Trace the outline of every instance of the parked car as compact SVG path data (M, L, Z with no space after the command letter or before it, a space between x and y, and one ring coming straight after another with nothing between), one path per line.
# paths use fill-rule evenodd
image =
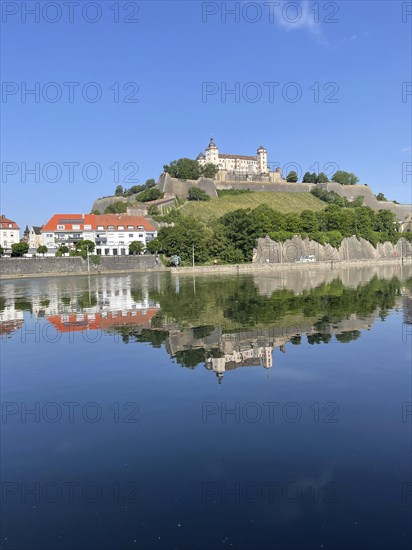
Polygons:
M299 260L297 260L297 262L302 263L309 263L316 262L316 259L314 255L307 255L299 258Z

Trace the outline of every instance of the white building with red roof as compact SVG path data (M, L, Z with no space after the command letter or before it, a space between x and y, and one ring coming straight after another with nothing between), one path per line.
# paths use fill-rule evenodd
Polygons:
M0 215L0 245L4 250L5 254L11 252L11 246L16 243L20 242L19 228L17 224L13 221L8 218L4 215Z
M96 244L95 254L108 256L129 254L128 245L134 241L141 241L146 248L147 243L157 236L157 229L150 220L144 217L124 214L104 214L100 215L90 214L56 214L41 228L42 240L49 250L57 250L61 245L65 245L69 248L73 248L77 242L84 240L91 240Z

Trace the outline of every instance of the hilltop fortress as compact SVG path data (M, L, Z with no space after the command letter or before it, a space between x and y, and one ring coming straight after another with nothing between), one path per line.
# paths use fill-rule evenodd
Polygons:
M274 171L270 171L267 158L267 150L262 146L258 147L256 156L250 156L220 153L214 141L212 136L204 154L202 151L196 159L201 166L208 164L213 164L219 168L216 178L217 181L225 182L226 181L252 181L281 182L286 180L283 180L280 167Z
M402 230L410 230L412 222L411 205L403 204L397 204L391 201L378 201L372 189L367 184L343 185L335 182L321 183L290 183L284 179L280 167L271 172L268 162L267 150L261 145L257 150L256 156L220 153L212 137L204 152L200 153L196 159L199 165L213 164L218 167L218 172L214 178L201 177L197 180L186 180L174 178L167 173L161 174L157 183L158 188L164 197L152 203L136 204L134 194L127 197L116 196L106 197L95 201L92 208L102 211L109 205L119 201L132 203L127 213L137 215L146 215L150 204L154 204L160 208L169 207L174 205L175 198L187 198L188 192L191 187L198 187L214 198L218 196L217 190L229 189L246 190L257 192L268 192L309 193L315 187L328 191L333 191L351 201L363 196L363 204L375 210L388 209L394 213L398 222L404 226ZM232 199L236 203L236 196Z

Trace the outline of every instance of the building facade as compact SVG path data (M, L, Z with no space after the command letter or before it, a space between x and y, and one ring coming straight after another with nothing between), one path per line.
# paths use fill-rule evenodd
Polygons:
M15 222L9 219L4 215L1 215L0 220L0 245L3 249L5 254L11 253L12 249L11 250L12 245L20 241L19 227Z
M201 166L211 163L218 167L220 171L227 171L231 173L239 172L240 173L254 175L265 175L269 174L269 169L266 149L261 146L258 148L256 156L249 156L228 154L220 153L212 137L207 148L206 147L205 153L201 152L196 159Z
M29 249L37 250L38 247L43 244L42 236L41 232L42 228L41 226L31 226L29 230L28 231L27 237L27 241L29 245Z
M83 240L90 240L95 243L95 253L99 255L113 256L129 254L128 245L134 241L139 241L146 247L148 243L157 236L157 229L146 217L122 214L104 214L100 215L90 214L56 214L41 228L42 242L51 251L55 251L63 245L73 249L77 243Z

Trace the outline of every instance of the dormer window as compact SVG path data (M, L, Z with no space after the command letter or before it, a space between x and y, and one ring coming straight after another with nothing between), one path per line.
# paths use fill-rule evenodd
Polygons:
M118 230L124 230L124 226L122 225L118 225L117 228L118 226Z

